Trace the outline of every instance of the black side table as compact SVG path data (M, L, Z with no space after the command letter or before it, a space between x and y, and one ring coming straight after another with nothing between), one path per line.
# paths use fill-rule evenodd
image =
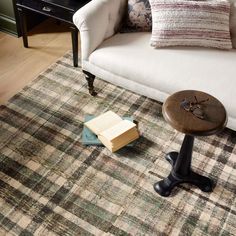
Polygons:
M78 29L73 23L72 19L73 15L78 9L82 7L90 1L88 0L17 0L16 3L17 9L19 16L21 30L23 39L24 47L28 48L27 30L26 25L25 11L28 10L41 14L54 18L63 22L69 23L71 30L72 41L73 57L73 63L76 68L78 65Z

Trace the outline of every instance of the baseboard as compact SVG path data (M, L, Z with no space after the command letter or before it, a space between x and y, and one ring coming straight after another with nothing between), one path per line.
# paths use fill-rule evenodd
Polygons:
M6 16L2 14L0 14L0 31L6 32L16 36L18 36L16 21L13 19Z

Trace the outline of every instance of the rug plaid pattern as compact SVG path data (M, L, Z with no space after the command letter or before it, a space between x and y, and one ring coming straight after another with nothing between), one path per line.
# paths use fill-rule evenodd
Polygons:
M175 189L170 197L166 198L160 197L153 189L153 183L160 180L168 175L171 167L164 157L168 151L179 150L183 138L183 134L178 133L165 122L161 113L161 104L157 102L100 80L94 81L98 92L98 97L91 97L88 93L86 83L80 68L71 67L71 54L69 53L37 77L32 83L11 99L8 105L0 107L0 235L163 235L236 235L236 133L227 129L219 135L195 139L192 168L199 173L208 176L214 180L216 187L212 193L205 193L194 187L184 184L180 187ZM80 141L85 113L98 114L110 109L122 116L131 115L139 122L139 128L142 135L133 147L124 148L113 155L103 147L82 146Z

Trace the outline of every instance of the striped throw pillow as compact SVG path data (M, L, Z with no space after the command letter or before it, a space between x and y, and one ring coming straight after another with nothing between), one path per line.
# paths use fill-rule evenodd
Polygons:
M236 0L229 0L230 4L231 2L230 11L231 11L230 18L230 26L231 36L233 47L236 48Z
M208 0L202 1L180 0L150 0L152 15L152 30L151 45L156 48L168 46L176 46L180 45L191 46L195 46L212 47L222 49L232 49L232 44L230 36L229 24L230 8L230 2L223 0L214 0L216 1Z

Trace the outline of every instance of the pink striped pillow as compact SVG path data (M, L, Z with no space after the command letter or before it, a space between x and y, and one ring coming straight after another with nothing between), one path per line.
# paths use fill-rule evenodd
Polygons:
M151 45L156 48L168 46L186 45L187 46L196 46L211 47L223 49L232 49L232 44L230 36L229 24L230 8L230 2L223 0L218 0L214 1L210 0L202 1L180 0L149 0L151 5L152 17L152 30Z

